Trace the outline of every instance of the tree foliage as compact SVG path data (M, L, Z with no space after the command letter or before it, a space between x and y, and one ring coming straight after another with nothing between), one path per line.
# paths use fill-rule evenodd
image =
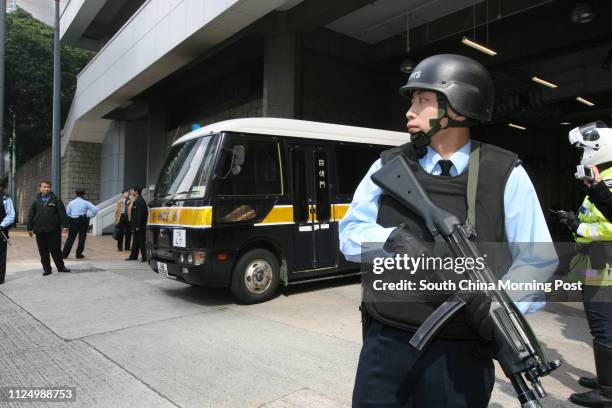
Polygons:
M8 136L12 131L12 111L15 111L17 140L16 145L17 167L51 145L52 124L53 74L53 28L35 19L28 12L18 8L15 12L7 14L6 29L5 62L6 77L5 84L5 111L4 115L5 151L8 145ZM68 113L77 84L77 75L93 56L93 52L69 46L61 46L61 118L62 128Z

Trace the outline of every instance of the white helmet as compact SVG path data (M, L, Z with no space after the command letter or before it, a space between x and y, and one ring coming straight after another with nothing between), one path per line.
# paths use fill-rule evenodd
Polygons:
M572 129L569 133L569 140L572 145L577 148L583 149L580 165L599 165L608 162L612 162L612 129L608 128L606 124L601 121L596 121Z

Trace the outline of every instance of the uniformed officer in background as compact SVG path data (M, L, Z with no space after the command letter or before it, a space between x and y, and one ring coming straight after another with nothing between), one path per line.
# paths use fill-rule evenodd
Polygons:
M570 399L574 404L587 407L612 407L612 215L612 194L609 190L612 186L612 131L605 123L598 121L572 129L569 134L570 143L582 151L580 166L592 168L593 176L577 173L576 177L583 180L586 185L586 195L577 215L570 211L557 211L560 220L571 230L580 249L578 254L571 261L570 279L583 281L583 304L593 341L594 358L597 377L581 377L578 383L592 391L571 394Z
M146 263L146 228L148 217L148 209L146 201L141 197L142 187L135 187L132 189L133 193L133 201L130 216L130 221L132 232L133 241L130 255L125 261L138 260L138 253L140 250L141 256L141 261Z
M68 258L72 248L75 239L78 233L78 242L76 252L76 258L79 259L85 258L83 254L90 217L96 216L97 212L96 206L83 198L86 191L82 188L75 189L76 197L67 205L67 214L69 221L69 233L63 249L63 259Z
M71 272L65 266L63 261L61 247L61 238L62 226L66 233L68 229L68 220L63 202L51 191L51 182L44 181L39 184L39 193L33 202L29 211L27 230L30 237L36 234L36 241L41 259L41 263L43 267L43 277L52 273L50 262L50 253L59 272Z
M2 204L0 207L0 229L1 233L0 238L0 284L4 283L6 268L6 261L7 247L9 235L9 228L13 225L15 218L15 213L12 201L4 192L5 186L4 182L0 181L0 199L2 200Z

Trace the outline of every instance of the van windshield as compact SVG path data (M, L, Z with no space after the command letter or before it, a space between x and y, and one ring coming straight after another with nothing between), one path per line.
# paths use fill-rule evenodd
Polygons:
M193 199L205 197L207 184L212 170L214 155L218 141L217 135L210 135L190 140L172 147L161 171L156 187L155 198L164 199Z

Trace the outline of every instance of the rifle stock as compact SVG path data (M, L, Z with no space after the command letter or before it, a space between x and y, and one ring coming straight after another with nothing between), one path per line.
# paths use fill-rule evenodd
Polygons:
M460 220L454 215L434 204L430 199L410 169L408 163L400 156L398 156L372 175L371 179L388 194L423 219L427 227L434 238L441 234L444 236L450 235L457 225L461 224Z

